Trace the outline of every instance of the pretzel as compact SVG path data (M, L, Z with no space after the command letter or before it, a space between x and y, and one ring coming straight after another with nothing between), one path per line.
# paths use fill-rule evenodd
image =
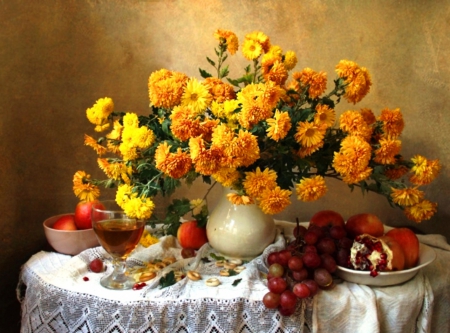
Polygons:
M140 282L144 282L152 279L156 277L156 273L154 272L145 272L141 274L140 273L139 280Z
M217 260L219 261L215 261L217 262L215 263L217 267L223 267L226 261L224 260Z
M219 279L215 278L210 278L205 281L205 284L210 287L218 287L216 286L220 285L220 283Z
M189 271L187 272L187 276L190 280L195 281L197 281L201 279L201 275L198 272L194 271Z
M234 269L237 265L233 263L229 262L225 262L223 266L226 269Z
M246 267L244 266L238 266L234 268L234 271L237 273L239 273L246 269Z
M222 276L229 276L230 274L228 270L229 269L224 269L220 270L219 274Z

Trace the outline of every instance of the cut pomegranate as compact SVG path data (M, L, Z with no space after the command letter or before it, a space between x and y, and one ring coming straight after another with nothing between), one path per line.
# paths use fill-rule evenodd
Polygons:
M370 271L371 276L376 277L380 272L400 270L404 269L405 261L405 257L402 249L398 243L389 237L383 236L378 238L367 234L363 234L356 237L350 252L350 267L357 270Z

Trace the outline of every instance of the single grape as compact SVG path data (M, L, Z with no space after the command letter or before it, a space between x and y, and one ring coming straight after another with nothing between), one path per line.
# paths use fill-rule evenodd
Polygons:
M272 293L280 294L285 291L287 287L287 283L286 280L281 277L274 277L268 281L268 287L269 291L274 292Z
M307 245L312 245L316 244L319 238L317 234L317 233L308 230L305 234L304 236L304 240Z
M181 254L182 258L191 258L196 256L196 252L195 249L189 248L184 248L181 250Z
M299 283L297 283L294 285L292 290L295 295L299 298L306 298L310 296L311 292L307 285L301 282Z
M96 258L89 263L89 267L91 271L95 273L99 273L103 271L103 262L101 259L97 258Z
M263 296L263 300L262 300L265 307L270 309L274 309L278 307L280 303L280 294L277 294L272 292L268 292Z
M273 252L268 255L267 260L269 266L275 263L278 263L278 252Z
M322 254L323 253L333 254L336 250L336 245L333 239L329 237L324 237L317 242L316 247L318 252Z
M284 249L286 250L281 250L278 254L278 263L285 267L289 266L288 265L288 262L292 255L292 253L288 250Z
M305 233L306 233L307 229L305 226L299 225L294 228L293 233L294 237L299 238L303 238Z
M317 253L317 248L313 245L306 245L304 246L304 250L305 254L307 252L312 252Z
M320 255L321 261L320 267L325 268L329 273L333 273L336 271L337 267L336 261L332 255L325 253Z
M297 281L302 281L306 279L307 279L309 274L307 269L305 268L304 268L299 271L292 271L291 274L292 278Z
M301 257L297 256L293 256L289 259L288 264L288 266L290 270L295 271L300 271L303 267L303 261Z
M345 237L346 237L347 233L344 227L339 225L337 226L332 226L330 229L330 236L334 239L339 240Z
M269 274L273 277L279 277L283 276L284 272L284 270L283 266L278 263L275 263L269 266Z
M312 252L306 252L302 257L304 265L310 268L315 268L320 266L321 262L321 260L319 254Z
M295 307L297 303L297 296L290 290L286 290L281 294L280 299L280 306L283 308L295 308Z
M343 237L345 238L341 238L338 242L338 248L349 249L353 246L353 240L347 237Z
M311 279L307 279L302 282L306 285L307 285L310 291L310 296L315 296L313 295L317 294L319 288L318 283Z
M327 228L323 228L319 226L315 225L309 225L308 230L309 232L313 232L317 234L318 238L319 239L320 239L326 236L326 232Z
M295 307L291 308L284 308L280 306L278 310L281 315L284 316L290 316L295 313L296 308Z
M331 275L326 269L322 268L316 268L314 272L314 281L321 287L326 287L332 284L333 280Z
M348 266L348 262L350 253L350 250L349 249L339 248L335 256L336 258L336 262L339 266L346 267Z

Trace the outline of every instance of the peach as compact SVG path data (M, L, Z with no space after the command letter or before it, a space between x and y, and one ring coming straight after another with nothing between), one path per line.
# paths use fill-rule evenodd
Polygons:
M392 229L386 233L386 235L398 242L403 249L405 256L405 269L413 268L417 265L419 258L419 241L416 234L408 228L404 227L402 228L398 228Z
M350 238L354 238L359 235L368 234L374 237L380 237L384 235L384 226L380 219L376 215L369 213L361 213L352 216L348 219L345 225L345 228Z
M197 220L190 220L192 221L187 221L181 224L177 232L177 238L180 244L183 248L187 248L197 250L206 243L208 242L206 231L206 228L197 226Z
M74 220L74 215L72 214L68 214L60 217L57 220L53 225L52 227L53 229L62 230L77 230L77 227Z

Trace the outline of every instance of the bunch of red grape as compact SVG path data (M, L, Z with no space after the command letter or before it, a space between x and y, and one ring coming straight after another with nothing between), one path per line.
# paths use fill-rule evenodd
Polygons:
M269 270L267 275L269 292L263 296L263 302L266 307L272 309L278 309L282 315L291 315L295 310L298 300L314 296L319 290L331 288L333 284L333 278L332 274L336 271L337 265L347 267L352 240L348 238L344 227L336 226L321 227L309 224L308 228L297 223L294 233L295 239L283 250L270 253L267 259Z

